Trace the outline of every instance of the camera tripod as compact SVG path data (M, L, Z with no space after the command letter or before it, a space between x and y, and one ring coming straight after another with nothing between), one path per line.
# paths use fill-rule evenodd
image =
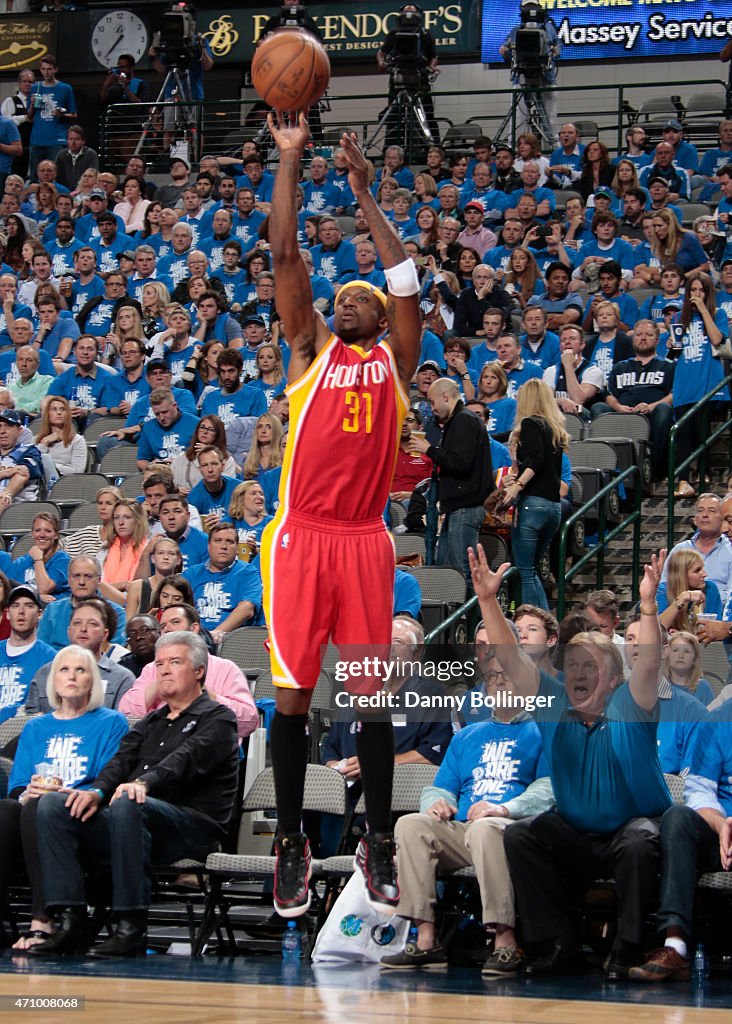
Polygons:
M185 157L189 163L197 158L198 131L196 109L191 97L190 75L187 68L172 65L167 73L157 98L149 109L148 116L143 123L141 134L133 155L140 155L150 134L159 131L161 118L164 131L164 146L170 149L175 139L176 155ZM163 99L170 88L171 99Z
M494 137L494 142L503 141L505 132L508 128L510 143L515 146L515 140L522 131L528 131L534 134L548 147L555 147L556 139L551 120L547 111L543 93L547 87L542 81L526 80L521 84L514 85L511 105Z
M391 145L400 145L404 151L406 163L412 163L419 160L418 151L432 145L437 141L433 135L422 98L425 90L417 88L410 92L404 83L399 87L380 117L374 132L365 144L367 152L384 133L384 144L381 148Z

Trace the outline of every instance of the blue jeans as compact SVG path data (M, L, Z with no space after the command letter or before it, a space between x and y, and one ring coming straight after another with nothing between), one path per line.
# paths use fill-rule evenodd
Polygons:
M548 602L537 572L538 564L560 525L561 513L561 504L539 497L527 496L521 499L517 509L517 524L512 528L511 536L513 559L521 576L522 603L530 603L548 611Z
M170 864L182 858L203 859L216 846L215 828L198 815L156 798L148 797L142 805L123 797L99 811L85 823L72 817L65 805L66 794L48 794L39 800L37 827L46 907L86 906L83 864L110 863L113 885L113 911L146 910L149 906L153 863Z
M106 436L108 437L99 437L96 443L96 461L100 463L105 455L114 448L122 446L133 447L130 443L116 438L116 437Z
M475 548L478 542L479 531L486 514L485 508L481 505L472 507L458 509L447 514L444 521L437 545L436 564L452 566L462 571L468 581L470 580L467 552L469 547Z

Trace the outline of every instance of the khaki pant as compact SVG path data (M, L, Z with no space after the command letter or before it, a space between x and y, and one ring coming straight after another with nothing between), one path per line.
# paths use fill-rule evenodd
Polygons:
M399 817L395 829L400 900L396 912L400 916L412 919L434 921L434 908L436 900L436 877L439 870L449 871L474 866L481 897L483 923L515 925L514 895L504 851L503 832L513 823L506 818L488 817L471 822L443 822L420 812Z

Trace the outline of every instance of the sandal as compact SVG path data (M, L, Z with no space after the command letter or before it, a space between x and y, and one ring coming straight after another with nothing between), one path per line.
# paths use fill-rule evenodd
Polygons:
M53 933L53 931L46 931L39 929L33 929L21 935L17 941L11 948L15 951L23 951L31 948L47 940Z

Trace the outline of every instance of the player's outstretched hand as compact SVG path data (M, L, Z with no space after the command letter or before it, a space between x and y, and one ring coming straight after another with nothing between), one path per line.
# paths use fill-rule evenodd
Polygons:
M280 111L268 113L267 120L268 126L279 152L293 151L301 157L310 138L310 131L304 111L298 114L296 122L288 124Z
M368 174L368 163L358 143L356 134L344 132L341 139L341 147L345 153L349 174L349 185L354 195L367 191L369 187Z
M486 600L497 595L500 588L503 577L511 566L509 562L502 564L494 573L490 568L482 545L478 544L476 549L468 548L468 559L474 591L479 601Z

